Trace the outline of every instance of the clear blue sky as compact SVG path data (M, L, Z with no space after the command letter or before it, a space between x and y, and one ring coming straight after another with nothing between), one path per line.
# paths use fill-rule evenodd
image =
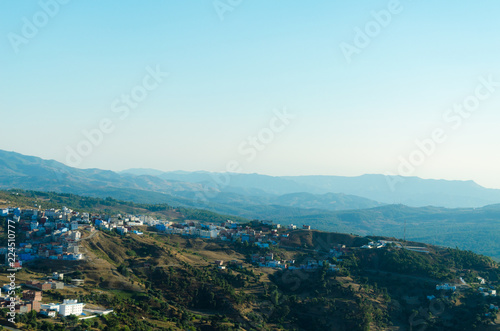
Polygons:
M428 178L475 180L483 186L500 188L500 136L497 132L500 121L500 87L481 101L477 109L457 127L443 119L443 115L455 104L474 94L482 76L500 80L499 59L500 4L496 1L427 3L400 0L400 12L392 15L390 22L372 37L370 44L347 61L340 47L342 43L354 44L356 27L363 29L374 19L370 12L388 9L390 1L371 1L362 4L350 1L243 0L220 18L212 1L68 1L45 23L41 5L44 1L0 1L0 104L3 124L0 133L0 148L67 163L68 147L74 150L86 138L81 131L97 129L102 119L111 119L114 129L77 164L84 169L93 167L116 170L138 167L166 170L197 170L224 171L229 161L238 160L242 171L276 175L359 175L367 173L398 173L402 158L407 159L417 148L414 140L430 138L434 129L443 129L448 138L411 171L402 173ZM170 75L123 119L111 109L114 101L142 83L148 67L166 70ZM274 110L285 108L297 117L251 158L239 150L249 137L269 128ZM26 22L32 23L39 18L40 29L14 50L12 35L23 37Z

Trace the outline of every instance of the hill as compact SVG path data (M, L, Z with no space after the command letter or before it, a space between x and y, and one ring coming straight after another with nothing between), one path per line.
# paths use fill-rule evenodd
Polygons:
M396 192L388 191L387 177L374 175L349 178L325 176L293 177L275 177L252 174L217 174L205 172L174 172L151 176L156 171L139 169L118 174L114 172L95 169L74 169L54 161L48 161L15 153L0 151L0 188L19 188L77 194L98 198L110 198L144 204L164 204L186 208L204 209L221 214L233 215L250 219L271 219L287 224L307 224L317 229L366 235L388 235L402 238L406 224L406 238L451 247L457 247L500 258L500 245L496 239L500 231L499 227L500 213L495 205L479 208L407 207L403 205L385 205L373 200L343 193L325 192L336 188L353 192L369 191L375 197L383 197L387 193L401 195L402 198L412 196L425 196L433 199L437 195L444 197L451 192L465 197L464 206L477 204L466 201L480 201L475 198L489 196L484 202L493 201L498 190L485 189L471 182L458 182L423 180L416 178L405 178Z
M21 329L90 330L321 330L404 330L424 325L434 330L489 330L497 315L484 316L490 304L499 305L499 299L479 296L477 277L483 277L491 287L500 289L500 267L488 258L470 252L409 242L405 245L417 246L428 252L421 253L402 248L401 242L387 237L370 238L346 234L299 230L287 231L289 238L286 242L269 248L260 248L255 245L241 242L209 240L157 233L151 229L143 229L145 235L128 234L121 236L114 232L98 231L93 235L85 233L82 243L87 259L79 262L65 261L37 261L28 263L18 275L18 281L42 278L55 271L64 272L66 278L84 278L85 285L44 292L44 302L57 301L63 298L76 298L90 306L115 310L114 314L74 323L69 320L46 320L29 314L19 315ZM304 269L287 269L263 267L253 260L253 256L271 256L273 261L296 261L292 265L312 266L320 261L326 261L323 267ZM435 285L446 282L453 284L461 277L468 283L455 292L439 292ZM373 240L389 240L395 242L380 249L364 249L360 247ZM261 222L251 222L246 225L257 231L264 230ZM216 268L215 260L223 260L226 269ZM434 310L432 316L420 312L429 306ZM439 298L431 302L425 298L432 294ZM335 271L331 272L327 263L336 265ZM332 255L332 249L343 255ZM7 281L3 273L0 280Z

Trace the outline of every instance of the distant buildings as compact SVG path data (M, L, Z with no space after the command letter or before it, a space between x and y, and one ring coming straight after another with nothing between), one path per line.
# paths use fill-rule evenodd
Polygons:
M447 290L456 291L456 286L451 286L450 284L446 283L441 285L436 285L436 290L445 290L445 291Z
M32 288L37 289L41 291L44 291L52 289L52 283L48 282L46 282L42 283L37 280L30 280L25 283L26 286Z
M38 312L40 309L42 297L42 292L38 291L26 290L22 292L21 299L17 297L8 297L8 296L0 298L0 308L8 307L13 311L19 313L28 313L33 310Z
M481 287L477 290L484 296L489 296L496 297L497 295L497 291L494 289L490 289Z

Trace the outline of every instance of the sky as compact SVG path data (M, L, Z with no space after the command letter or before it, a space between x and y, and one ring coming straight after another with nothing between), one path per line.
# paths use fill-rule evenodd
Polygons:
M404 0L358 2L350 1L245 0L187 1L80 1L72 0L10 1L0 1L0 106L1 112L0 149L56 160L80 168L98 168L118 171L130 168L152 168L168 171L229 171L275 175L331 175L354 176L373 173L456 180L473 180L486 187L500 188L500 136L497 132L500 121L499 21L497 17L500 7L499 1L426 3Z

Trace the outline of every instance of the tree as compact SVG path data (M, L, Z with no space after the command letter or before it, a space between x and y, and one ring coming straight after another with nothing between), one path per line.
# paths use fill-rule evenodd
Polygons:
M78 317L75 315L71 315L66 317L67 321L70 326L75 327L78 321Z

